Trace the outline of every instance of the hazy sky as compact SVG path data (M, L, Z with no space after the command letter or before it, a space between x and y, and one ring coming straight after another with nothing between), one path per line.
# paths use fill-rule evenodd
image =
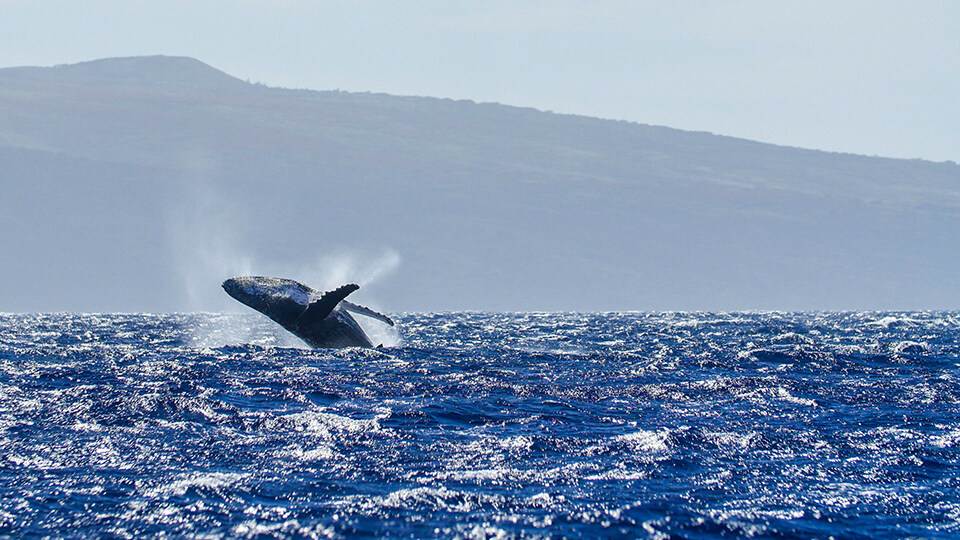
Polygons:
M191 56L238 77L275 86L362 91L472 99L731 135L786 145L883 156L960 161L960 1L696 1L680 2L535 0L433 1L168 0L164 1L50 0L0 0L0 66L51 65L108 57L161 54Z

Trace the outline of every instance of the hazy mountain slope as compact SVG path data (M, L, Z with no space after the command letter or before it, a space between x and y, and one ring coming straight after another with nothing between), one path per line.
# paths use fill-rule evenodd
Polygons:
M960 220L960 166L809 151L699 133L464 101L276 89L245 83L189 58L154 57L104 60L70 66L0 69L0 209L5 233L0 241L0 310L145 310L220 309L231 304L218 288L220 278L239 272L282 273L317 282L348 278L371 281L361 292L388 310L457 309L506 310L948 308L960 305L956 249ZM401 262L392 273L373 280L371 266L391 266L396 254Z

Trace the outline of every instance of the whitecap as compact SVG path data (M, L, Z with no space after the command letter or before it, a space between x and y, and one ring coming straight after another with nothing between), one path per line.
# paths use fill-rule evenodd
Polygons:
M292 424L295 430L328 439L333 439L336 435L345 434L372 433L386 433L376 419L355 419L331 413L316 411L305 411L288 415L282 416L283 420Z
M951 448L960 446L960 429L953 429L952 431L945 433L931 436L929 441L931 445L941 448Z
M210 473L198 473L182 475L178 479L160 486L144 490L142 495L149 498L168 498L172 496L182 496L191 488L203 488L215 490L232 487L249 477L250 473L227 473L214 472Z

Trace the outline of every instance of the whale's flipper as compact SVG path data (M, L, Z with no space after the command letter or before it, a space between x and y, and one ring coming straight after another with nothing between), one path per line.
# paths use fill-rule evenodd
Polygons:
M343 308L351 312L367 316L381 321L391 326L394 326L394 322L387 316L366 307L355 304L345 300L341 302Z
M319 299L311 303L298 319L297 324L301 326L312 324L325 318L330 314L343 299L353 292L359 289L359 286L355 284L346 284L332 291L327 292Z

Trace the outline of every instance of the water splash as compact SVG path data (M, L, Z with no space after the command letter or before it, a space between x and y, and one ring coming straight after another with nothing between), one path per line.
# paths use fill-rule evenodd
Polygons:
M280 276L295 279L319 290L326 291L351 282L360 284L364 289L357 297L358 302L378 311L385 310L370 294L368 286L395 272L401 261L399 253L389 248L376 253L341 248L300 261L260 260L243 241L247 225L235 216L243 215L225 194L216 189L210 179L217 166L216 161L198 153L189 159L190 182L183 187L182 204L169 213L168 228L170 241L183 286L182 293L186 311L241 313L248 310L224 294L220 287L223 280L233 276L252 275ZM239 325L243 319L232 317L213 318L203 327L195 328L190 342L202 348L266 340L278 346L302 348L305 344L277 326L271 338L262 338L262 331ZM398 330L361 316L357 320L374 342L394 347L401 342Z
M185 157L187 179L181 186L180 205L171 209L168 215L167 230L173 258L176 262L183 287L181 294L183 298L185 311L217 311L228 310L232 307L219 289L219 285L227 276L248 274L255 266L254 257L241 248L245 225L234 216L241 215L232 201L216 188L210 179L218 167L216 160L199 152L195 152Z

